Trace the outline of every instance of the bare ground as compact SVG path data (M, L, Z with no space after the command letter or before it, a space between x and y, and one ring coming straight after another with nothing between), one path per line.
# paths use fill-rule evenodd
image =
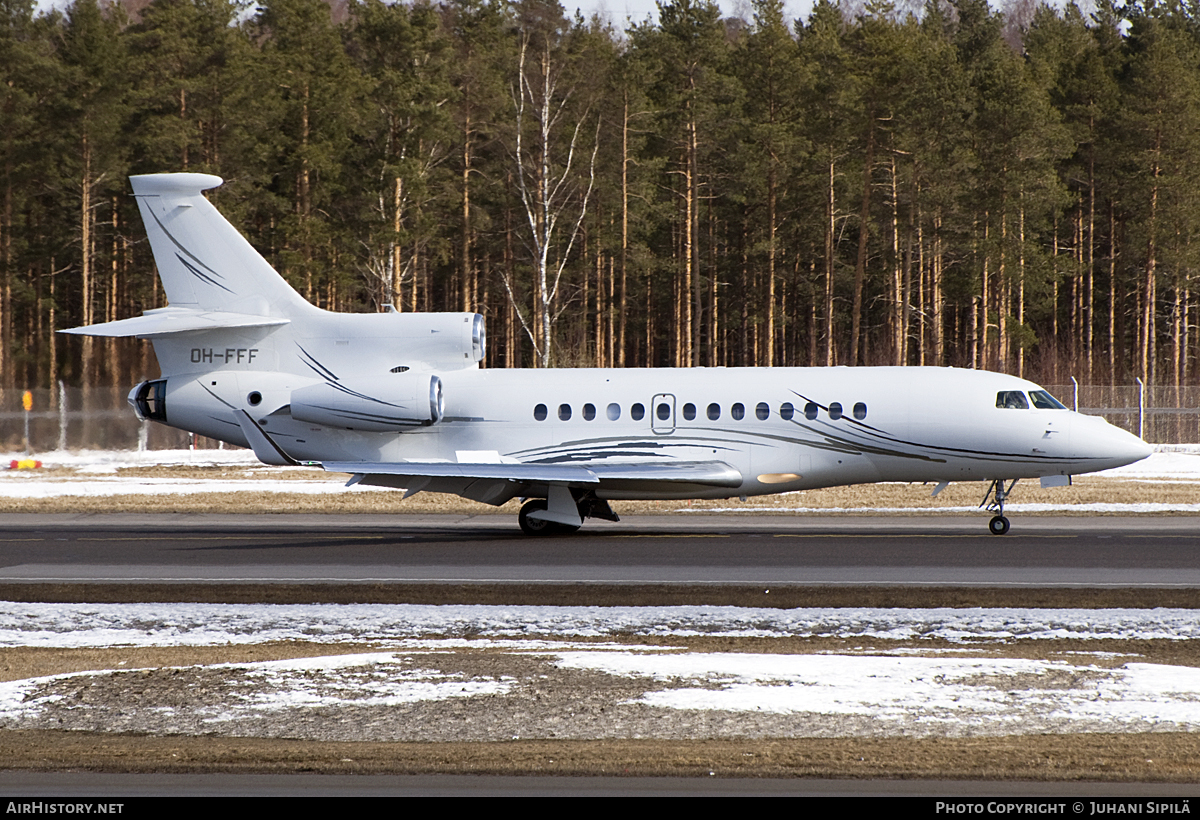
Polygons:
M56 713L63 729L25 728L0 731L0 769L124 772L351 773L429 773L853 778L913 778L1082 781L1200 782L1200 737L1181 732L1093 733L939 737L871 736L869 719L849 737L810 719L801 731L813 736L795 737L796 720L758 715L700 714L618 704L645 689L646 682L553 668L536 655L470 649L432 654L405 652L415 665L475 676L516 676L523 688L517 695L409 705L378 711L348 708L334 714L317 710L275 721L186 726L189 714L201 715L209 690L239 683L226 669L207 669L209 665L370 651L380 647L283 643L248 646L184 648L52 650L26 648L4 653L0 676L8 680L86 670L123 670L122 674L66 680L58 685L65 705ZM1024 642L971 646L970 654L1045 658L1094 667L1136 661L1200 665L1200 650L1177 642ZM922 642L764 639L748 643L731 639L688 639L687 650L872 654L904 647L936 653L945 648ZM136 713L152 722L175 706L175 727L136 726Z
M732 739L697 741L624 740L618 741L536 740L434 743L428 742L380 743L138 735L34 730L0 732L0 769L63 771L201 773L448 774L612 776L701 776L834 779L934 779L1193 783L1200 781L1200 737L1186 733L1126 735L1025 736L963 739Z

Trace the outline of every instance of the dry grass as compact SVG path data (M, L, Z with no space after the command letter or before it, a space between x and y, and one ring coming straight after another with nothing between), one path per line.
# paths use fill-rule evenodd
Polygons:
M0 767L6 770L193 773L208 772L248 773L541 775L545 776L802 778L864 780L889 779L978 780L1081 783L1094 782L1193 783L1200 781L1200 737L1186 733L1058 735L944 739L771 739L684 741L630 740L588 741L544 740L441 743L331 742L280 739L126 735L38 730L0 732Z

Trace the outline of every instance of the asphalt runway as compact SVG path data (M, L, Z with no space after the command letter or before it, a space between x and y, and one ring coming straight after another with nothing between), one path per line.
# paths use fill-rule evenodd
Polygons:
M1011 534L995 537L986 532L986 517L697 515L633 516L618 523L592 522L572 536L524 538L511 516L385 516L113 514L109 515L0 515L0 583L202 583L544 584L831 585L1163 588L1200 589L1200 520L1189 517L1014 517Z

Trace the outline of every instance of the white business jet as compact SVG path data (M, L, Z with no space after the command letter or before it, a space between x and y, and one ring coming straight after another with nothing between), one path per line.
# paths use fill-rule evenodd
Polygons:
M185 173L131 177L169 306L132 318L63 332L151 339L164 377L136 385L129 397L138 417L249 448L267 465L311 465L353 475L349 483L453 494L496 506L521 496L520 526L528 536L575 531L587 517L616 521L610 500L730 498L872 482L933 482L936 494L951 481L986 480L991 533L1007 533L1004 503L1019 478L1040 478L1043 486L1069 485L1071 476L1125 465L1150 455L1148 444L1100 419L1073 413L1031 381L991 372L932 367L672 369L479 369L485 348L484 317L473 313L345 314L325 311L305 302L201 193L223 182L218 176Z

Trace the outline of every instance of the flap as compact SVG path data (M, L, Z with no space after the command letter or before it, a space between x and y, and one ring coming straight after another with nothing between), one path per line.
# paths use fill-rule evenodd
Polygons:
M609 481L640 481L699 484L717 487L738 488L744 481L740 472L724 462L663 462L647 463L625 462L616 463L594 462L583 464L495 463L470 463L402 461L390 463L348 462L322 462L321 466L328 471L367 475L373 474L431 478L448 477L478 479L505 479L523 482L575 484L597 484Z

